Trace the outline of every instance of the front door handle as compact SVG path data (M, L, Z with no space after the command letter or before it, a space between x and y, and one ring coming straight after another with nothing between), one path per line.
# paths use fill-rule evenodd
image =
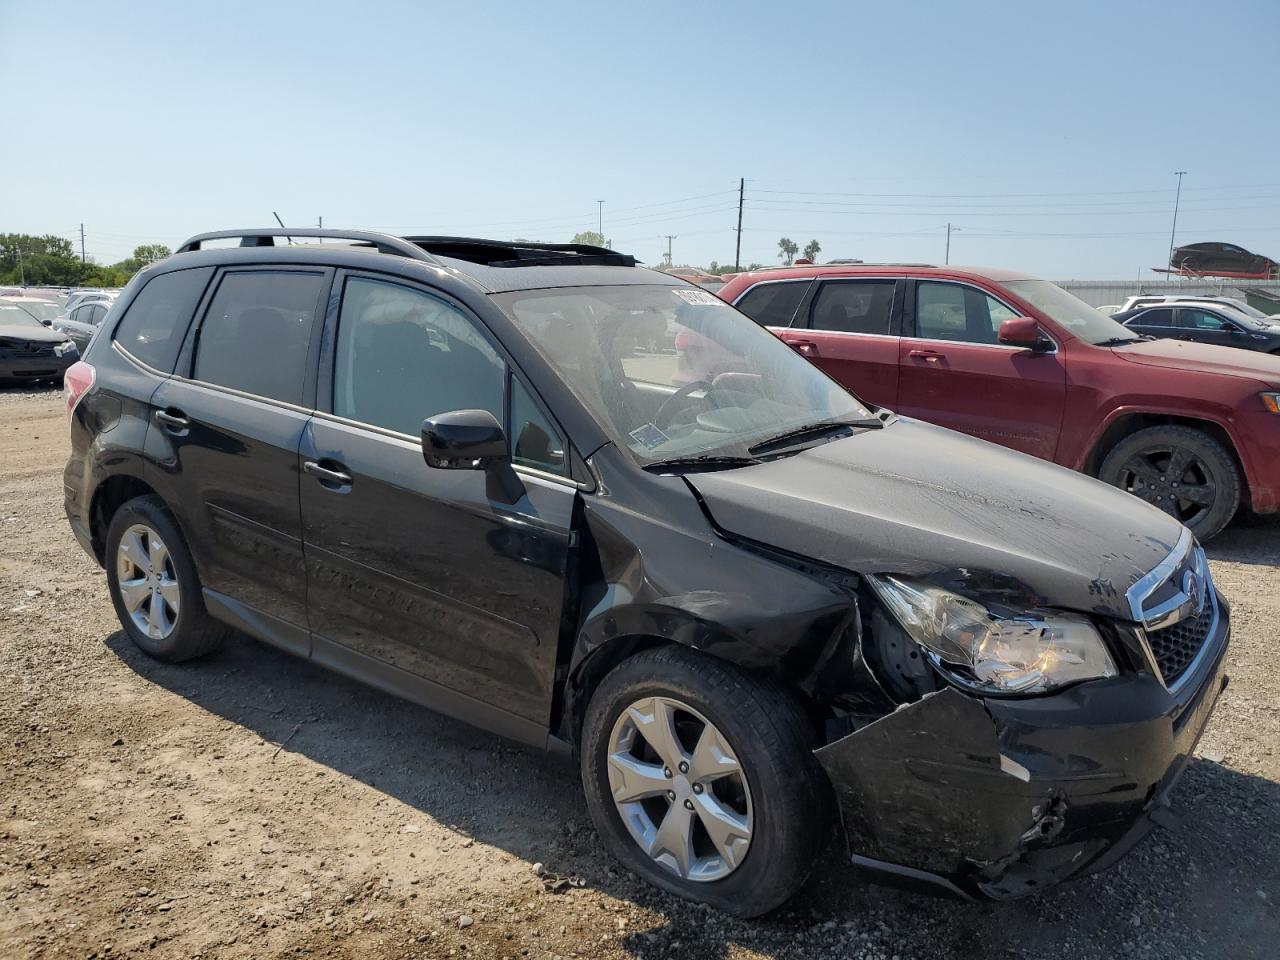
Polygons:
M812 358L820 355L818 346L815 342L808 340L792 340L787 342L791 347L803 356Z
M190 428L190 421L182 411L174 408L168 408L164 410L158 410L153 414L156 421L175 433L182 433Z
M908 357L915 359L921 359L927 362L936 363L944 358L945 355L933 350L917 349L909 350Z
M349 474L339 469L330 469L314 461L305 461L303 465L304 472L317 478L323 486L329 489L337 489L343 487L350 487L353 481Z

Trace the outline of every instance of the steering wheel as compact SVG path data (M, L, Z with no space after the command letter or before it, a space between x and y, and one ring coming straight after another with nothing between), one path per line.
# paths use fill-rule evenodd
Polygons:
M665 429L679 407L678 402L687 398L698 388L713 389L710 381L700 379L688 383L681 387L661 404L654 416L653 421L654 425L661 429Z

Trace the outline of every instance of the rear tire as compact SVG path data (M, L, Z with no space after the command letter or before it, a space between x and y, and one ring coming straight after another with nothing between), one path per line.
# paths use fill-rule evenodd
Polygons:
M828 835L829 785L813 754L813 731L795 702L779 687L758 681L736 667L682 647L670 646L645 651L623 662L606 676L590 699L581 738L581 773L588 806L597 830L611 853L633 872L661 889L744 918L761 915L785 903L805 882ZM674 755L653 746L642 721L659 715L654 703L670 706L671 728L676 730ZM638 802L614 801L632 790L631 780L619 781L619 757L626 761L641 750L639 786L658 788ZM670 854L660 836L684 837L685 857ZM705 776L707 755L718 757L710 777ZM703 751L697 747L711 740L719 746ZM665 763L672 775L663 780Z
M179 662L209 653L220 645L231 630L209 616L203 602L200 582L189 550L180 531L158 496L143 496L128 501L115 512L106 535L105 556L110 595L124 631L139 648L152 657L167 662Z
M1223 444L1202 430L1178 425L1161 425L1140 430L1117 443L1105 457L1099 471L1099 479L1135 495L1180 520L1204 543L1223 530L1238 510L1241 498L1241 479L1232 454Z

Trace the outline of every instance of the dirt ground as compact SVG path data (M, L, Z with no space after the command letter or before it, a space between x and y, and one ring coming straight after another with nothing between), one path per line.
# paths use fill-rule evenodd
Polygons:
M1116 958L1276 957L1280 952L1280 677L1276 640L1280 617L1280 521L1236 526L1211 545L1214 577L1235 608L1230 687L1173 799L1185 817L1177 829L1157 833L1114 870L1027 901L998 906L971 906L869 886L832 851L807 889L782 913L758 922L738 922L659 894L612 865L591 830L571 764L513 745L242 638L207 660L171 667L143 657L119 632L101 572L74 542L62 512L61 473L68 446L60 399L53 391L0 391L0 958L532 957L863 958L1025 957ZM585 883L550 892L533 865Z

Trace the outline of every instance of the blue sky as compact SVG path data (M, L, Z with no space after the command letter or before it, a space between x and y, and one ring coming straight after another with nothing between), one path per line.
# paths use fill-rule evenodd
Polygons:
M824 258L941 260L946 222L954 223L951 262L1008 265L1055 279L1151 277L1167 254L1176 170L1185 170L1178 241L1222 239L1280 258L1280 3L1270 0L1203 3L1097 3L519 4L183 2L118 4L0 0L0 81L7 146L0 154L0 231L73 234L84 221L90 255L110 263L145 241L173 244L202 229L269 224L274 209L288 222L346 226L564 241L597 223L597 199L604 199L604 233L616 246L656 263L670 233L676 263L733 262L738 178L747 178L742 261L777 262L777 238L821 242Z

